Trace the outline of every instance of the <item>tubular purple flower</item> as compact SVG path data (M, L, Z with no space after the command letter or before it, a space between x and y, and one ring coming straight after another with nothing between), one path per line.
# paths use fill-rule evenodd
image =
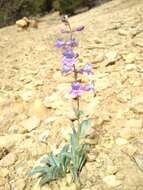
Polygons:
M65 44L64 40L60 39L59 39L55 42L55 46L58 48L60 48L64 46Z
M83 74L83 73L87 73L88 75L92 75L93 74L92 69L92 65L90 64L86 64L84 67L79 70L79 72Z
M66 45L70 46L71 47L77 47L79 45L78 41L74 38L70 39L69 41L67 41Z
M76 58L75 57L71 58L68 58L64 56L62 60L62 63L66 65L72 65L76 64Z
M83 26L79 26L74 30L78 32L79 32L83 30L84 30L85 27Z
M62 74L70 72L72 69L70 65L63 64L65 65L63 65Z
M75 54L72 49L66 49L63 53L64 57L69 58L74 58L75 56Z
M82 91L83 92L81 88L81 84L79 82L76 82L72 83L72 84L71 88L70 93L74 98L82 95Z
M86 85L82 86L82 90L85 91L94 91L95 90L94 83L89 83L91 84L84 84Z

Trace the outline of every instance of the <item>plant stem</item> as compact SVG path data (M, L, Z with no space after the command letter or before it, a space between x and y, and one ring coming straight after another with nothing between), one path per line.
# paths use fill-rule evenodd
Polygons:
M80 126L80 114L79 113L80 109L79 111L80 105L80 103L79 96L75 98L76 104L76 108L78 112L77 117L78 125L78 129ZM74 78L75 82L78 82L78 73L76 69L76 67L77 66L73 65L74 74ZM68 25L70 32L70 38L72 41L73 37L73 34L72 29L69 22L68 21Z

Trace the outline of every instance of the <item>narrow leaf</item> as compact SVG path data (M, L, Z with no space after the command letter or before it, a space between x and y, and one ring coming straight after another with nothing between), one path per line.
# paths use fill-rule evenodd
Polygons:
M49 172L49 167L45 166L41 167L43 166L38 166L34 168L28 172L28 176L31 176L37 173L41 173L44 174Z
M90 126L91 122L91 119L87 119L87 120L82 121L80 125L79 131L79 135L80 137L84 137L86 129Z

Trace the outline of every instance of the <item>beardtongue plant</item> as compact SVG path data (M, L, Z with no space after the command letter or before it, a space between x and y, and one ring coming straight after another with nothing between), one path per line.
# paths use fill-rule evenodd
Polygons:
M31 176L37 173L40 173L39 177L39 181L40 185L43 185L54 180L65 177L67 173L71 173L73 181L77 184L80 185L80 180L79 176L82 169L86 162L87 156L87 144L80 143L85 134L85 131L90 124L91 120L87 119L82 121L81 117L84 113L80 109L80 97L86 92L92 92L95 96L94 82L92 81L87 84L83 83L79 78L79 75L87 74L88 75L92 75L93 73L92 69L92 65L89 63L83 66L78 66L78 60L79 54L74 51L75 47L78 47L79 44L77 40L73 37L74 33L83 31L85 26L79 26L73 30L67 16L63 16L61 19L67 29L60 31L64 34L69 34L69 40L58 39L55 44L57 48L62 48L62 69L61 73L65 76L71 74L73 75L73 81L70 88L69 93L75 103L73 109L75 114L75 118L72 122L72 131L70 135L70 142L64 146L59 154L55 155L52 153L49 155L45 155L39 160L41 164L33 168L27 175Z

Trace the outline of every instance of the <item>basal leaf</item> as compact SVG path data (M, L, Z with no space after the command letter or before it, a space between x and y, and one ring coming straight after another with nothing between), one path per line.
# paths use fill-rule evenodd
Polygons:
M28 172L28 176L31 176L37 173L40 173L45 174L49 172L49 167L47 166L38 166L34 168Z
M86 129L88 128L91 123L91 119L87 119L87 120L82 121L79 128L79 135L80 137L84 137Z
M60 167L60 162L56 156L52 154L51 153L51 157L50 157L53 164L53 166Z

